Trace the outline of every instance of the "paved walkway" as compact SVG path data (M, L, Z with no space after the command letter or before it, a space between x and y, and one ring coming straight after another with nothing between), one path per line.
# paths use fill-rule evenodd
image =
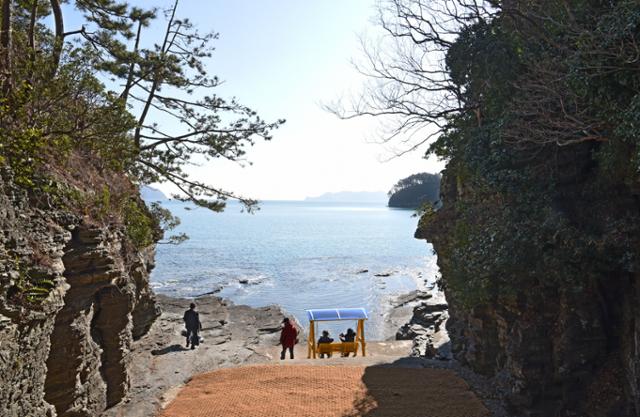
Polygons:
M309 360L301 358L294 361L275 361L271 364L223 369L196 376L183 388L163 412L162 417L402 417L484 417L490 414L464 381L449 369L409 368L392 362L401 345L387 344L371 345L372 354L364 358L333 358L329 360Z

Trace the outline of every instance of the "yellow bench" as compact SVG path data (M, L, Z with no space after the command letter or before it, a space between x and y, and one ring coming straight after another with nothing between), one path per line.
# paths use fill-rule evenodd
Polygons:
M340 343L324 343L318 344L318 354L330 354L333 352L341 352L344 356L350 353L354 353L354 357L356 354L357 356L358 342L344 342Z

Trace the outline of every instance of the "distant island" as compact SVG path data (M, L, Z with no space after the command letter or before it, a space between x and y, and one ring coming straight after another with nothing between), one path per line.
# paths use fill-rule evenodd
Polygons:
M306 197L304 201L313 202L320 202L363 203L375 203L386 204L388 198L385 192L363 192L343 191L341 192L331 192L325 193L319 196L311 197Z
M395 184L388 194L389 197L388 206L398 208L407 208L416 209L427 203L436 204L439 200L441 174L419 173L402 179Z
M148 186L144 185L140 187L140 193L143 200L148 202L163 201L169 200L169 198L161 191L155 188Z

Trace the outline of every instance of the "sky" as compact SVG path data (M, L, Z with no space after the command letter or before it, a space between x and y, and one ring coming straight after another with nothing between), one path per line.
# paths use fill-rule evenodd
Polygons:
M322 105L340 98L358 94L365 80L351 64L362 56L360 37L375 37L377 29L374 20L377 0L182 0L178 10L179 17L188 17L203 31L215 31L220 34L213 57L206 64L210 74L215 74L225 81L216 93L223 97L237 97L240 102L256 110L261 117L269 122L283 117L288 122L273 133L273 141L260 142L248 150L246 157L252 165L216 160L201 166L187 168L187 172L195 178L248 197L263 200L295 200L328 192L349 191L387 191L400 179L418 172L438 172L444 167L440 161L422 159L425 148L388 161L394 152L375 142L380 132L380 121L373 118L344 121L323 109ZM162 26L158 24L153 27L149 36L161 36ZM164 8L173 3L169 0L157 0L152 3ZM169 194L173 190L170 185L162 184L157 187ZM148 7L152 2L139 0L132 2Z

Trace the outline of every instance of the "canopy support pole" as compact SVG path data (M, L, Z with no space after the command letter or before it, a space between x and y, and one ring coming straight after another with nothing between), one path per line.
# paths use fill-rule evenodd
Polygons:
M308 358L309 360L312 356L315 360L316 358L315 333L315 327L314 322L312 319L310 322L310 326L308 340Z
M362 357L366 356L366 345L364 333L364 322L363 318L358 320L356 338L360 343L362 351Z

